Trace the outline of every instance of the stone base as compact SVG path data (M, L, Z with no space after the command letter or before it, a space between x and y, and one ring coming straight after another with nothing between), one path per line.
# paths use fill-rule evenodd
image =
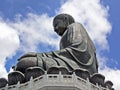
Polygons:
M10 86L6 85L6 87L2 88L0 88L0 90L109 90L97 85L95 85L89 82L89 78L88 80L85 80L79 77L74 74L70 75L63 75L60 73L58 74L46 74L34 79L32 77L28 82L20 84L19 81L16 85L12 85Z

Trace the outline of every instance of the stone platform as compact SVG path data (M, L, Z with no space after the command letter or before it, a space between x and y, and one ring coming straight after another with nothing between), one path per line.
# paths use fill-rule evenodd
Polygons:
M4 88L0 88L0 90L108 90L110 89L106 89L98 85L95 85L89 82L89 78L88 80L85 80L77 76L73 73L72 75L63 75L60 73L58 74L45 74L39 77L34 79L31 77L30 81L26 82L27 83L20 84L19 82L15 85L8 86L8 83Z

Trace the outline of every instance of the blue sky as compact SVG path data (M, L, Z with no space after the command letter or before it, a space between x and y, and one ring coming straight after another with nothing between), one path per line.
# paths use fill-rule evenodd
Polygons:
M60 39L53 30L52 23L53 17L59 13L66 13L70 14L74 17L76 21L82 23L87 30L87 31L94 42L96 47L98 60L99 62L99 72L105 75L107 79L111 79L114 83L114 87L118 90L120 89L120 80L118 80L120 75L120 54L119 56L120 51L119 48L120 44L119 40L120 28L119 23L120 25L120 14L119 10L120 6L120 1L118 0L83 0L38 0L0 0L0 12L0 50L1 48L0 57L0 68L1 66L0 73L0 77L5 77L10 70L11 72L11 66L15 65L17 62L17 58L24 54L24 53L32 51L39 52L44 52L53 51L59 49L59 41Z
M119 27L120 21L120 11L119 13L118 8L120 7L119 4L120 6L120 1L118 0L112 1L114 0L104 0L104 5L109 5L109 9L108 14L109 12L109 17L108 18L110 22L112 25L112 31L110 35L109 34L108 39L110 50L109 52L106 52L106 55L110 58L112 59L111 62L108 63L108 66L113 67L114 64L114 67L118 68L119 70L120 68L120 63L119 65L120 61L119 58L120 60L120 54L119 56L120 51L119 48L120 44L119 40L120 34L119 36L120 32L120 25Z

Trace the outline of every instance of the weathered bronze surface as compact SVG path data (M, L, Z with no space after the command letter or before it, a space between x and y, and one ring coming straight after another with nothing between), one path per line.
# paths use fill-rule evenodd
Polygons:
M96 57L96 51L93 43L90 38L85 29L81 24L74 21L73 17L67 14L60 14L55 17L53 21L54 30L57 34L61 36L60 46L60 50L51 52L41 53L34 53L36 52L26 54L20 58L16 66L16 70L20 71L24 73L27 68L29 67L38 66L45 70L47 70L51 67L55 67L60 66L67 68L70 71L72 71L76 69L82 68L89 71L90 74L93 74L98 72L98 65Z
M110 81L106 81L104 85L104 87L106 87L107 89L107 87L111 90L113 90L112 85L113 87L113 83Z
M0 78L0 88L5 87L8 83L8 81L4 78Z
M90 82L96 85L97 84L102 86L103 87L104 86L104 82L105 78L102 74L96 73L94 74L90 77Z
M45 74L44 70L43 70L39 67L30 67L26 69L25 73L25 77L26 81L28 81L32 78L30 77L33 77L33 79Z
M8 74L8 85L13 85L19 83L17 82L24 83L25 82L25 78L24 74L19 71L15 71Z

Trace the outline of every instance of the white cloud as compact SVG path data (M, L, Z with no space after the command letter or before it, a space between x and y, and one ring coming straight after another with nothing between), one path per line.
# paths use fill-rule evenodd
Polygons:
M120 79L119 81L120 73L120 69L116 69L107 67L106 65L107 61L108 61L110 60L106 57L99 54L98 56L99 64L99 73L100 73L105 76L105 79L106 81L109 80L113 82L113 88L115 88L115 90L120 90Z
M76 21L81 22L85 27L89 33L89 34L93 40L95 44L99 46L99 50L102 50L109 49L108 43L107 40L107 33L108 35L111 31L111 26L108 20L107 21L108 12L108 8L103 6L100 4L100 0L67 0L67 2L66 2L61 6L60 11L56 12L59 13L66 13L70 14L74 17Z
M11 21L6 22L0 21L0 48L1 52L0 53L0 77L7 77L7 72L5 68L5 63L7 59L8 58L12 58L13 54L14 56L17 50L23 51L23 53L27 52L36 51L43 51L38 49L43 49L38 47L40 47L40 45L47 45L44 47L48 48L48 52L49 50L48 45L54 48L58 49L59 47L59 38L55 33L52 27L52 17L48 17L47 14L39 15L32 14L28 14L27 18L26 18L22 20L20 19L21 15L19 15L15 22L9 22Z
M112 86L116 89L114 90L120 90L120 78L119 80L120 76L120 70L116 69L112 69L107 67L105 68L101 70L100 69L100 73L104 75L106 79L107 80L111 80L112 81L114 85Z
M1 50L0 55L0 77L6 77L7 75L7 73L5 67L6 58L11 58L14 54L15 56L15 53L17 49L19 46L19 38L16 31L6 24L5 22L1 21L0 22L0 52Z
M54 32L53 28L52 27L52 17L48 17L47 14L39 15L32 14L28 14L28 17L26 19L22 20L20 18L18 19L17 20L15 23L11 23L11 26L18 31L20 38L21 41L20 48L22 50L25 52L34 51L38 51L37 48L38 50L38 45L42 45L42 44L46 45L50 45L55 48L58 48L58 43L59 39L58 37L54 38L56 35Z

